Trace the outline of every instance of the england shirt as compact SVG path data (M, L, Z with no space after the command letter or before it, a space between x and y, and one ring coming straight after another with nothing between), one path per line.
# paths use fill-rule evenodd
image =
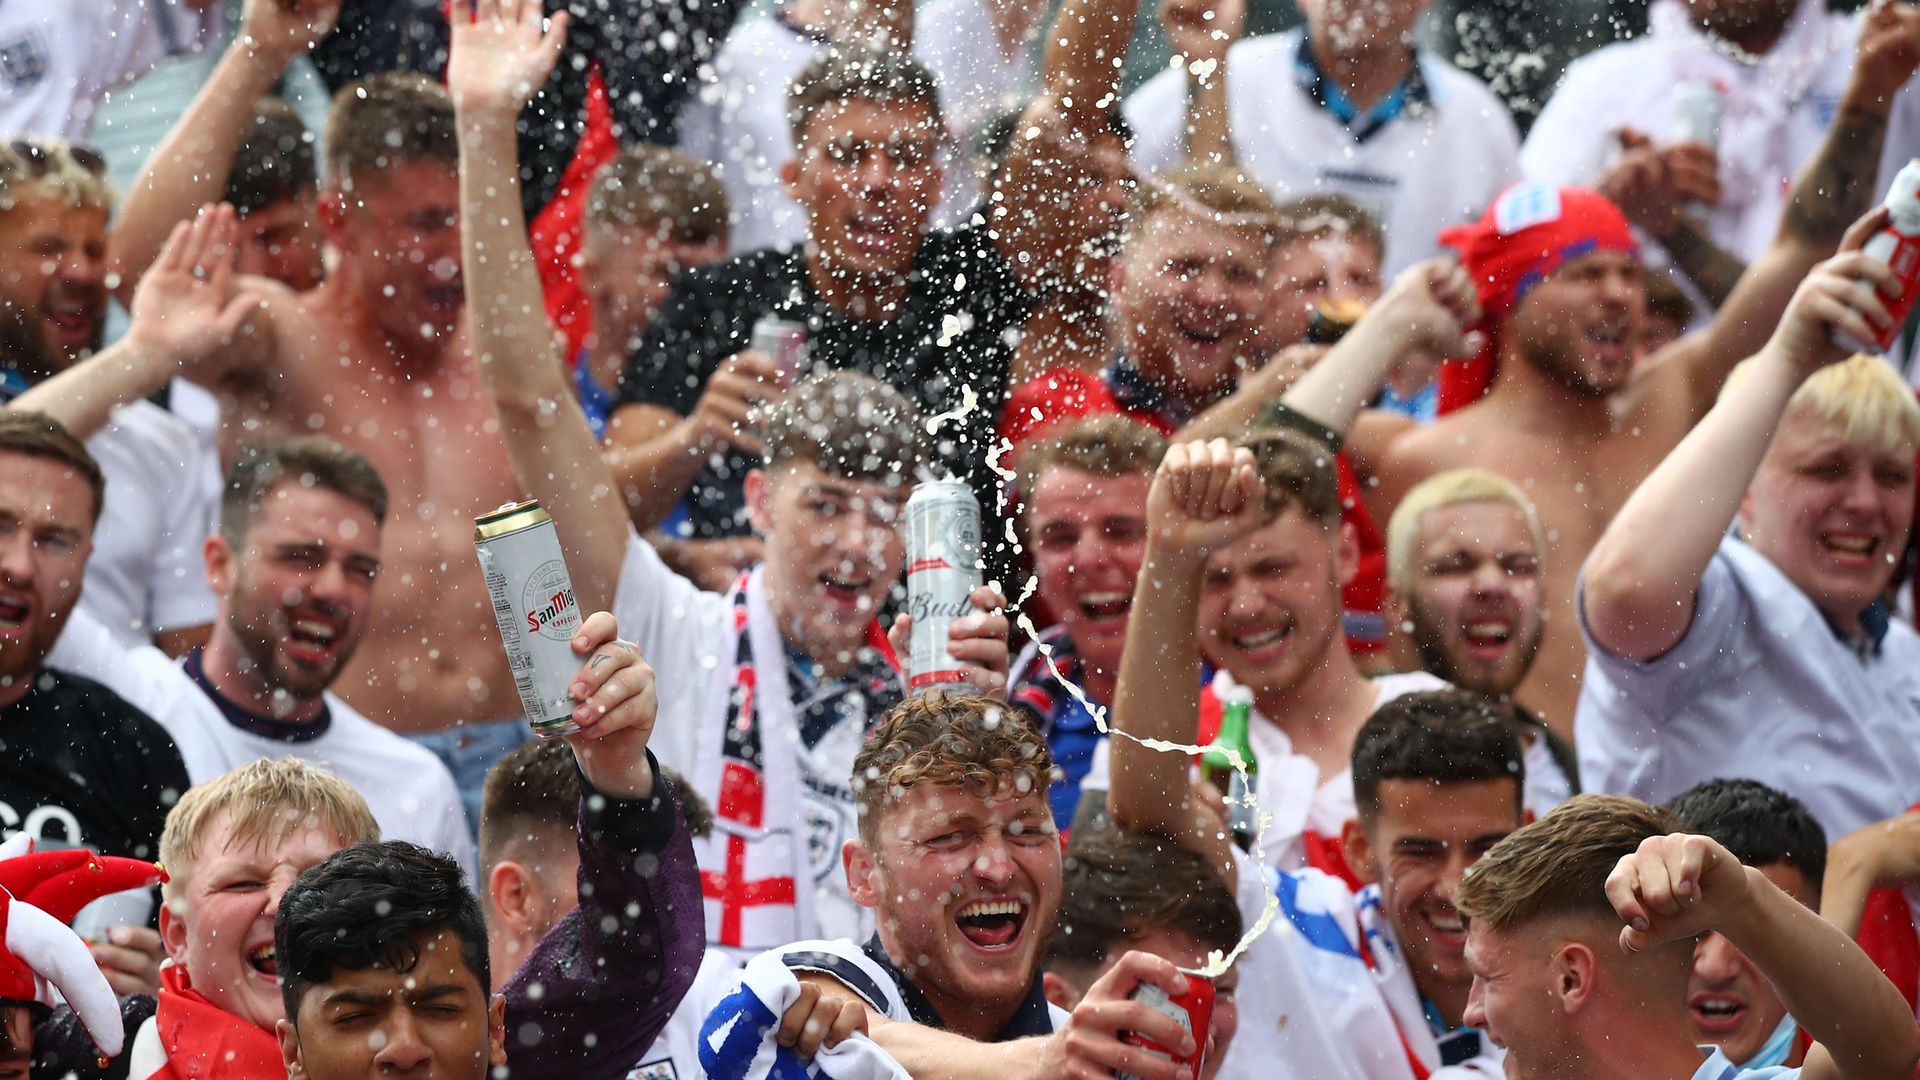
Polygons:
M224 4L191 4L184 0L9 0L0 6L0 133L54 136L81 143L88 139L100 101L110 92L144 74L166 57L202 49L221 25Z
M1483 84L1424 50L1416 54L1416 76L1405 106L1393 118L1357 133L1317 102L1298 74L1304 36L1299 29L1246 39L1230 47L1227 95L1232 144L1239 165L1280 201L1321 194L1343 194L1375 214L1385 228L1387 274L1441 253L1438 231L1478 217L1500 191L1519 178L1518 135L1507 110ZM1162 173L1183 163L1187 121L1187 75L1182 68L1161 71L1127 99L1123 112L1136 133L1131 159L1142 173Z
M1835 633L1817 607L1767 559L1737 538L1724 539L1700 581L1691 622L1678 644L1656 660L1637 661L1611 655L1592 640L1581 604L1581 629L1589 650L1575 726L1583 784L1591 791L1626 794L1659 804L1704 781L1720 778L1754 779L1798 797L1833 837L1902 812L1920 797L1920 635L1893 621L1875 646L1861 651Z

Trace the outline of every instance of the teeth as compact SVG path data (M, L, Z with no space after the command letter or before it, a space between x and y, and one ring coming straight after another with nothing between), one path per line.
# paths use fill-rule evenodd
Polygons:
M1875 545L1874 539L1870 537L1825 534L1822 539L1826 546L1845 553L1862 555L1870 553Z
M1119 592L1084 593L1080 599L1081 604L1093 606L1103 606L1129 602L1131 598L1130 594Z
M1018 916L1023 908L1022 902L1015 900L1005 901L977 901L964 906L957 915L962 918L994 916Z
M1259 649L1278 642L1286 636L1285 631L1277 628L1252 634L1236 636L1233 640L1237 646L1244 649Z
M1730 999L1707 999L1696 1003L1695 1008L1700 1012L1716 1016L1723 1016L1730 1015L1740 1010L1744 1006L1739 1001Z
M1467 636L1477 638L1496 638L1504 640L1511 632L1510 622L1489 620L1470 623L1466 628Z
M328 625L310 620L297 620L292 625L292 629L301 636L313 639L323 644L331 642L335 636L335 631Z

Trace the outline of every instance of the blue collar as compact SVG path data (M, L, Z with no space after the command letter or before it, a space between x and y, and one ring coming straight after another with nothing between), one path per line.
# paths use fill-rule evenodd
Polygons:
M1184 426L1192 415L1185 415L1121 353L1110 366L1101 373L1101 378L1123 411L1135 414L1151 414L1176 427Z
M290 744L311 742L329 731L331 718L330 709L323 699L321 712L316 719L306 722L282 721L250 710L231 700L217 690L205 674L202 663L203 648L195 646L184 662L184 671L216 706L230 724L246 733Z
M1417 52L1408 76L1370 109L1362 113L1339 86L1320 69L1313 54L1311 35L1304 32L1296 57L1296 78L1301 88L1315 103L1346 128L1356 142L1366 142L1403 114L1415 114L1432 105L1432 95L1424 77Z
M1053 1022L1040 975L1036 972L1025 998L1010 1019L996 1031L989 1042L999 1043L1027 1037L1053 1034ZM944 1031L947 1025L922 992L891 962L876 933L863 947L863 952L892 977L913 1022Z
M17 370L9 367L0 367L0 402L10 401L24 394L33 384Z

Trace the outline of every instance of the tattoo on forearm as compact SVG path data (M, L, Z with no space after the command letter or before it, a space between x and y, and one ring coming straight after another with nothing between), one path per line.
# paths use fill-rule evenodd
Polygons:
M1853 221L1863 215L1872 205L1887 122L1886 117L1852 106L1842 106L1816 156L1795 182L1783 223L1785 231L1804 242L1823 246L1837 244Z
M1659 238L1674 264L1699 290L1716 309L1723 304L1746 269L1745 263L1716 245L1693 220L1683 219L1676 227Z

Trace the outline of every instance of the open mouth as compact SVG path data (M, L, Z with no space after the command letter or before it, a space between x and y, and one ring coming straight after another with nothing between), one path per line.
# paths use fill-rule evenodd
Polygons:
M955 921L962 937L977 949L988 952L1000 952L1012 949L1020 939L1028 916L1029 903L1020 897L970 901L956 912Z
M51 306L46 313L46 319L59 337L65 341L83 344L92 340L98 328L99 322L98 306L92 304L64 303Z
M1880 546L1880 539L1872 535L1855 533L1821 532L1816 535L1817 542L1822 548L1842 562L1862 564L1871 563Z
M246 953L246 963L256 973L270 979L278 980L276 947L270 942L256 946Z
M296 612L289 616L286 638L290 652L298 659L310 662L319 662L331 659L337 642L343 631L342 625L336 620L304 612Z
M1126 617L1130 610L1132 594L1124 592L1091 592L1080 595L1076 601L1077 606L1084 617L1090 620L1118 619Z
M867 594L873 583L873 578L831 572L819 575L818 581L821 590L830 601L843 606L855 606L866 602Z
M1739 1027L1748 1007L1743 999L1725 994L1702 993L1693 995L1689 1002L1689 1012L1700 1031L1721 1034L1731 1033Z
M1228 632L1226 639L1230 646L1256 661L1276 658L1287 650L1295 626L1293 620L1288 618L1278 624L1235 629Z
M885 250L892 247L896 234L894 224L886 215L869 212L856 212L848 221L847 235L861 249L870 251Z
M1479 658L1486 659L1503 654L1512 638L1513 626L1510 621L1503 619L1480 619L1469 622L1464 628L1462 638L1469 651Z
M1445 911L1429 910L1422 913L1428 926L1430 939L1457 949L1464 949L1467 930L1465 922L1458 912L1450 909Z
M1219 345L1226 339L1226 331L1219 327L1196 327L1177 323L1175 330L1180 340L1191 346L1202 348L1211 348Z
M24 628L31 613L31 601L16 595L0 595L0 633L13 633Z
M1604 347L1623 348L1629 344L1630 334L1627 325L1623 322L1613 322L1589 328L1586 335L1589 341Z

